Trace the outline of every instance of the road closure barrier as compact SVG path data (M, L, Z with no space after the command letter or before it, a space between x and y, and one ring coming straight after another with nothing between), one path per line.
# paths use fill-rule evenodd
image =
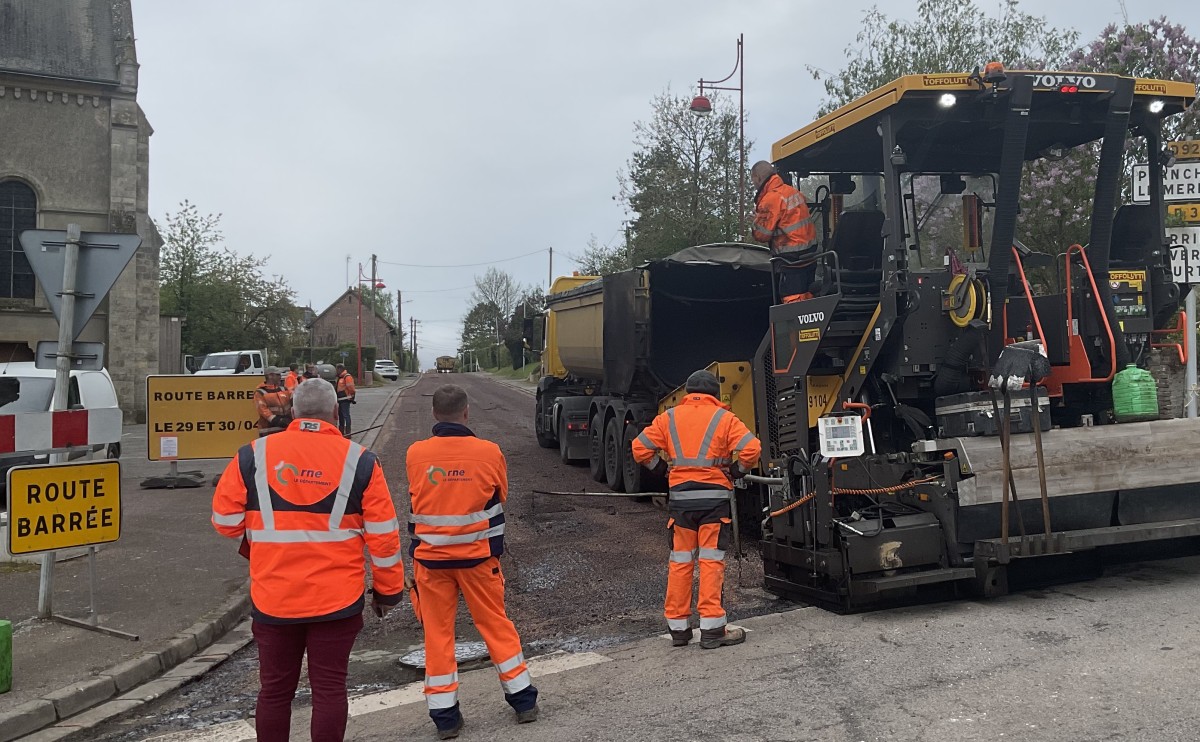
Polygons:
M263 381L263 377L255 375L200 376L192 375L155 375L147 377L147 456L150 461L169 461L231 458L241 446L257 438L257 414L254 402L254 391Z
M115 542L121 536L120 462L114 460L81 463L21 466L10 469L7 476L9 507L8 547L11 554L26 554Z

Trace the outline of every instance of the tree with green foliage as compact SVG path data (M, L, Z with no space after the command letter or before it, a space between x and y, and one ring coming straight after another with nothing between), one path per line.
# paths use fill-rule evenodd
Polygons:
M196 355L233 349L266 347L273 357L281 357L292 347L303 342L302 310L295 306L295 293L282 277L265 275L266 259L240 255L223 245L219 214L201 215L194 205L184 200L177 212L166 215L165 228L159 227L164 242L160 260L160 300L162 313L184 317L181 333L183 352Z
M1060 67L1075 46L1079 35L1073 30L1061 30L1047 24L1045 18L1021 12L1018 0L1003 0L998 15L989 15L973 0L922 0L918 3L916 20L891 19L876 5L866 12L854 45L845 48L846 66L834 73L809 65L808 69L815 79L823 83L827 96L817 114L824 115L903 75L927 73L965 72L994 59L1011 68L1042 69Z
M474 351L481 363L496 367L500 365L499 349L502 345L501 339L503 330L500 309L493 302L476 302L464 317L460 338L460 349Z
M1089 237L1092 202L1100 148L1093 144L1076 148L1064 154L1061 159L1033 161L1027 165L1021 203L1020 236L1036 249L1052 253L1062 252L1070 244L1085 244ZM1107 26L1094 41L1070 53L1063 69L1200 83L1200 41L1189 35L1184 27L1160 18L1143 23ZM1200 136L1200 107L1194 102L1183 114L1166 120L1163 127L1164 142ZM1132 198L1132 174L1134 164L1147 161L1144 143L1139 139L1131 139L1126 146L1123 185L1125 200Z
M739 154L738 108L723 96L711 96L713 111L702 116L689 110L690 98L674 95L669 90L652 99L650 120L634 123L634 153L619 176L619 199L629 217L621 244L604 247L593 239L582 255L576 257L585 272L610 273L699 244L737 241L741 236L748 240L748 231L739 225L738 190L742 188L747 215L753 211L753 193L747 172L741 172L742 158ZM746 141L746 161L754 142Z

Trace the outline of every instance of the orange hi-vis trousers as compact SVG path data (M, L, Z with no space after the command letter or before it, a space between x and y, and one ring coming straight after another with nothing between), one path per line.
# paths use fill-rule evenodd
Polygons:
M665 605L665 615L670 631L688 630L691 612L693 577L696 562L699 562L699 591L697 603L701 630L718 629L726 625L726 615L721 602L725 568L725 547L730 536L731 520L730 506L725 504L707 511L686 511L674 513L668 523L671 534L671 548Z
M537 691L531 681L515 626L507 616L504 603L504 580L498 558L493 557L474 567L451 569L430 569L418 561L414 565L416 584L421 603L421 618L425 636L426 672L424 692L431 717L442 727L441 721L457 715L458 674L455 653L455 622L460 591L465 601L473 620L486 645L508 702L518 712L530 709L536 704Z

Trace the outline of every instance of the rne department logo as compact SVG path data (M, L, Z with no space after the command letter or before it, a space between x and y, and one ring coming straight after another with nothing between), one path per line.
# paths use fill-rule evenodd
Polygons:
M327 484L322 481L324 475L323 470L309 469L301 469L295 465L282 461L275 466L275 474L277 482L284 486L297 483L306 484Z
M471 481L467 477L467 473L465 469L452 469L448 470L434 465L430 465L426 473L428 481L435 486L440 484L447 479L451 481Z

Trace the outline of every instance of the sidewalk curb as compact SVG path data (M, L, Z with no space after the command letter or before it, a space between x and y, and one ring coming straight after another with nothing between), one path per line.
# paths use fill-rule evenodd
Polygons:
M44 742L60 739L93 726L159 696L162 692L146 695L140 687L164 673L172 676L172 681L180 679L175 668L210 646L218 638L224 638L250 611L249 584L248 579L237 592L194 624L155 648L37 699L0 714L0 742L7 742L23 737L30 742ZM203 672L227 658L234 650L226 653L209 651L202 655ZM94 713L103 702L111 713ZM118 694L124 694L114 701L109 700ZM178 684L190 681L191 675ZM248 634L241 646L249 641ZM140 703L129 703L140 698Z
M531 396L536 396L537 392L536 387L529 386L525 383L514 380L498 377L488 373L485 377L499 384L527 393Z

